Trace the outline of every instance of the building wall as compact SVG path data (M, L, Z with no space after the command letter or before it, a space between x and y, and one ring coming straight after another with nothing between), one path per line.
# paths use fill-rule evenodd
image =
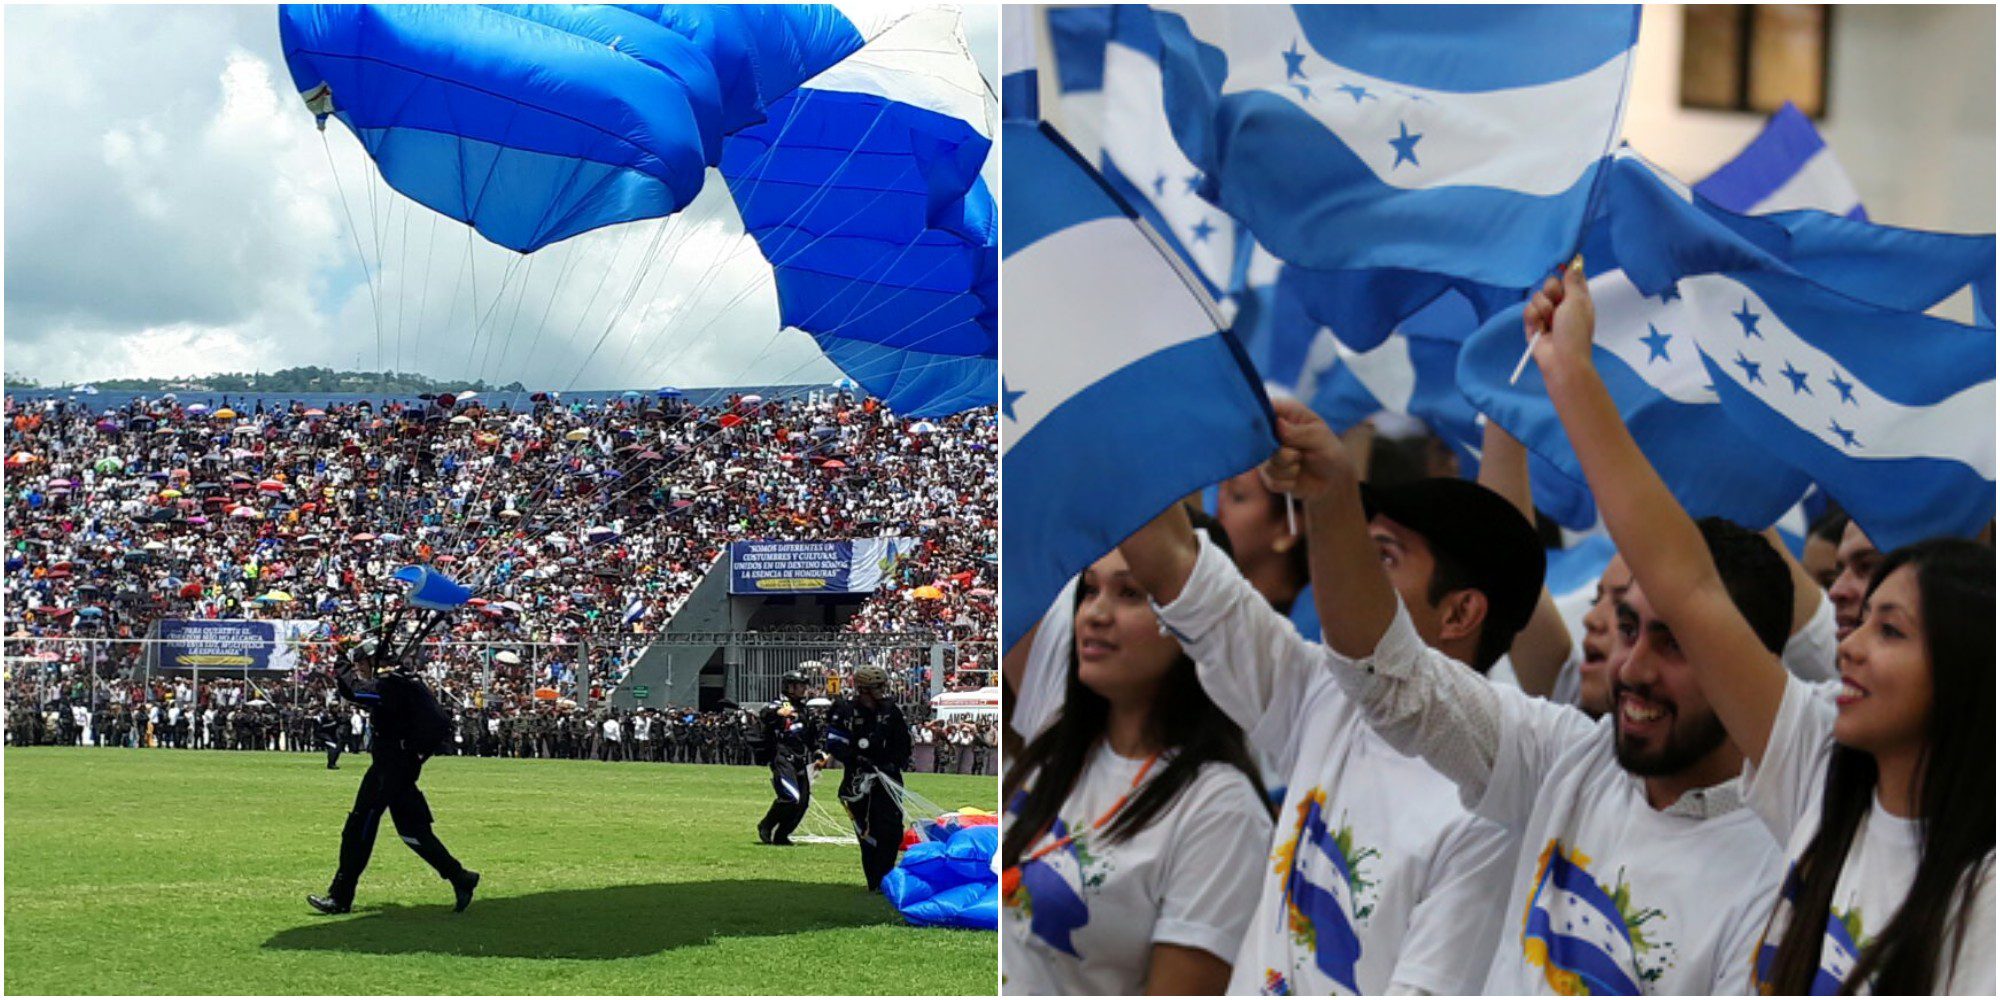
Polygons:
M1850 176L1874 221L1931 229L1989 233L1995 231L1995 9L1990 6L1891 5L1841 5L1834 11L1830 40L1828 115L1817 124ZM1736 154L1761 128L1762 115L1680 108L1679 95L1682 36L1682 6L1659 4L1645 7L1624 134L1638 151L1683 179L1694 183Z

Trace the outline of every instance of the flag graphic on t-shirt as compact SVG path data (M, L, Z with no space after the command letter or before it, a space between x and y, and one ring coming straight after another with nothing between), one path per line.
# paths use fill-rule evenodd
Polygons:
M1315 969L1351 993L1358 992L1356 969L1362 948L1353 922L1356 909L1356 860L1338 834L1328 826L1325 814L1326 799L1324 791L1315 788L1298 806L1298 824L1292 841L1276 852L1277 871L1285 876L1284 918L1295 941L1312 949ZM1285 983L1288 992L1294 984Z
M1810 995L1841 995L1845 981L1854 968L1861 946L1865 939L1858 907L1843 911L1838 906L1830 906L1824 938L1820 951L1820 963L1810 988ZM1760 994L1773 993L1771 978L1778 945L1790 920L1800 887L1795 866L1788 870L1781 892L1780 902L1758 948L1755 966L1755 986Z
M1005 901L1007 906L1018 911L1029 920L1031 933L1052 947L1071 956L1080 957L1071 939L1072 933L1089 921L1088 907L1082 896L1082 864L1073 840L1060 849L1022 864L1019 884ZM1069 836L1065 824L1058 819L1048 836L1059 839Z
M1522 934L1523 953L1529 963L1543 969L1548 984L1562 995L1636 995L1643 992L1640 982L1654 978L1641 966L1640 957L1650 946L1641 933L1640 926L1660 915L1658 911L1631 912L1624 887L1608 892L1589 872L1590 859L1580 851L1566 851L1559 840L1551 840L1541 855L1534 887L1527 904Z

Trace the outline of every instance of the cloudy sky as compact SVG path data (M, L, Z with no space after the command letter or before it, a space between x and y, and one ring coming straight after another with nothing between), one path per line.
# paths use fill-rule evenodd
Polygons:
M275 9L267 6L162 7L12 6L5 10L5 370L46 382L275 369L297 365L414 371L442 379L519 380L548 389L809 382L838 377L804 333L779 329L769 267L743 230L717 174L699 200L672 219L607 228L541 251L528 264L394 193L372 174L351 134L334 122L322 137L288 80L278 45ZM988 5L965 11L966 37L989 81L997 74L998 12Z

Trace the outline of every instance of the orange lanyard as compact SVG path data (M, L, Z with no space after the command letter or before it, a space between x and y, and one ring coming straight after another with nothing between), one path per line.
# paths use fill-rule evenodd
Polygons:
M1146 760L1133 779L1130 787L1093 822L1087 827L1085 832L1094 832L1106 826L1121 812L1141 786L1161 755L1157 751ZM1003 875L1003 892L1011 893L1020 880L1022 868L1075 842L1079 834L1074 831L1034 851L1016 865L1009 867ZM1037 839L1047 835L1053 824L1039 833Z

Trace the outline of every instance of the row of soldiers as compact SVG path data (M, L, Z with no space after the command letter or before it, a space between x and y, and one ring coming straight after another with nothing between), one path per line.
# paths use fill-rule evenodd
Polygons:
M312 751L320 744L315 732L320 721L314 713L288 706L256 705L184 710L177 706L109 704L90 705L59 700L39 710L19 703L8 707L6 743L17 746L57 745L61 746L150 747L200 749ZM348 720L343 714L338 720L345 732Z
M754 723L742 712L710 712L690 717L644 710L636 712L587 712L567 707L516 714L461 713L457 721L455 752L468 755L531 758L582 759L715 764L752 764Z

